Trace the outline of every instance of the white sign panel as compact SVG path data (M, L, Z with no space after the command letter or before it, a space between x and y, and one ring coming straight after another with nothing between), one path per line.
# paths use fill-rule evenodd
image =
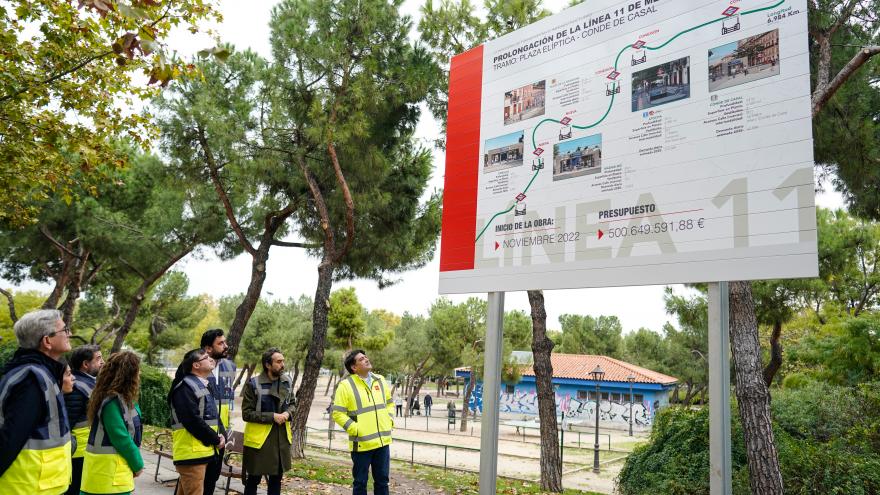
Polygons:
M634 285L817 276L817 261L806 0L687 1L661 0L617 1L591 0L453 58L451 66L446 178L441 251L440 293L455 293Z

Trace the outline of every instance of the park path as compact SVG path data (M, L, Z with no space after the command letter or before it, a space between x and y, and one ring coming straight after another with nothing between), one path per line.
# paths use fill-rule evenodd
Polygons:
M144 473L135 480L135 495L170 495L174 493L175 481L158 482L154 480L157 463L157 456L149 451L142 449L141 453L145 463ZM286 477L283 482L282 492L286 495L347 495L351 493L350 486L320 482L293 477ZM432 495L445 493L422 481L412 479L392 471L392 476L390 489L391 493L411 495ZM158 476L160 481L176 479L177 475L170 461L164 459L159 465L159 472ZM215 495L223 495L225 486L225 478L221 477L217 484ZM243 492L242 484L236 480L232 480L230 488L239 494ZM265 494L265 489L261 488L258 493Z

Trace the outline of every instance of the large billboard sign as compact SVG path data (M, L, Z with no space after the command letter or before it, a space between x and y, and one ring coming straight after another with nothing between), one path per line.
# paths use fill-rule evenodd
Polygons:
M628 0L591 0L452 58L450 72L447 149L440 263L440 293L455 293L636 285L817 276L817 261L806 0Z

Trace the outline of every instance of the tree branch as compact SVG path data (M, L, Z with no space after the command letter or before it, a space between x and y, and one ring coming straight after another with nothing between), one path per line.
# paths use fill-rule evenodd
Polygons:
M834 77L831 81L824 85L819 82L812 98L812 117L815 118L825 105L849 77L869 60L873 56L880 54L880 45L864 46ZM822 62L820 58L820 69Z
M320 244L309 243L291 242L277 240L273 240L272 245L285 247L289 247L309 249L315 249L320 247Z
M39 230L43 236L47 238L52 244L64 254L65 253L72 257L79 258L79 256L68 248L62 244L52 236L48 229L45 225L40 225ZM71 243L78 241L74 239Z
M57 73L42 81L36 83L4 96L0 97L0 103L3 103L31 90L36 87L49 84L78 70L87 65L93 61L115 53L111 50L87 58L76 65L70 68Z
M317 183L308 168L303 157L297 156L297 163L302 172L311 192L317 210L319 215L321 227L324 232L324 259L321 264L328 263L334 263L332 256L335 250L335 243L333 231L330 227L330 223L329 214L321 192Z
M228 196L223 187L219 175L217 165L207 141L203 128L199 125L197 129L199 142L205 154L205 158L209 173L217 194L223 204L226 215L235 233L244 249L252 256L256 256L256 250L246 237L239 223L235 217L234 211Z
M4 295L7 298L8 302L9 315L13 324L18 321L14 300L12 294L4 289L0 288L0 294Z

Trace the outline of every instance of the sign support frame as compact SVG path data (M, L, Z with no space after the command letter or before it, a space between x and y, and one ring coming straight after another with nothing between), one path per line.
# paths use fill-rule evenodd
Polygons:
M709 282L708 287L708 337L709 371L710 427L710 495L732 495L731 426L730 389L729 301L729 291L728 282Z
M498 456L499 412L502 350L503 336L504 292L489 292L488 297L488 307L483 380L481 430L479 488L479 495L496 495L496 488ZM472 372L471 380L475 379Z

